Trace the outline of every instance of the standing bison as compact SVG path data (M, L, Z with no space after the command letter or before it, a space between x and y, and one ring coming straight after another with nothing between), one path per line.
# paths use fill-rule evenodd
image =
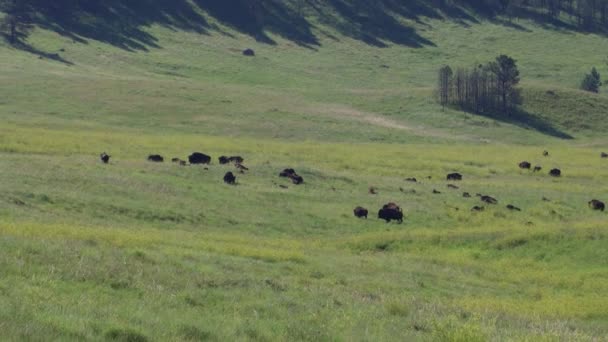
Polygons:
M148 161L153 162L163 162L164 160L164 158L160 155L156 154L154 155L149 155L147 159Z
M396 220L397 222L402 223L403 221L403 214L401 208L394 203L390 203L386 204L379 210L378 214L378 218L384 220L388 223L392 220Z
M601 201L594 199L590 201L589 200L588 204L591 209L595 210L604 211L605 209L605 203L604 203Z
M198 152L193 152L188 158L190 164L209 164L211 161L211 157L205 154Z
M549 175L555 177L560 177L561 175L561 170L556 168L550 170Z
M526 161L523 161L518 164L519 166L519 168L524 169L529 169L527 170L531 169L531 163L530 163Z
M297 184L302 184L304 181L303 177L297 174L295 170L291 168L286 168L288 169L285 169L281 172L279 174L280 177L290 178L294 184L299 185Z
M104 164L108 164L110 159L110 155L106 154L106 152L102 152L104 153L100 154L100 158L101 160Z
M460 173L451 173L447 175L446 178L449 181L460 181L464 178L463 177Z
M236 178L232 172L227 172L224 176L224 178L223 179L226 184L235 185L236 183Z

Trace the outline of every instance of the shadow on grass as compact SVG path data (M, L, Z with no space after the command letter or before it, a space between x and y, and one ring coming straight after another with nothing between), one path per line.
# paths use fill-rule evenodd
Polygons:
M57 53L52 53L43 51L32 46L24 42L21 39L10 46L18 50L24 51L38 56L41 59L48 59L62 63L68 65L73 65L72 61L67 60L62 57ZM3 38L8 42L7 36Z
M556 138L567 140L575 139L574 137L556 127L550 122L541 118L537 115L530 113L523 109L518 109L508 115L501 115L484 113L480 113L469 111L467 111L468 113L481 116L505 123L511 124L522 128L534 130L540 133Z

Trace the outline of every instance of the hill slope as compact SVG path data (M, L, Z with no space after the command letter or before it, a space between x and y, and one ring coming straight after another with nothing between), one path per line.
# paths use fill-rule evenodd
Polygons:
M388 12L379 12L361 2L330 1L304 9L303 16L288 2L268 2L265 8L274 13L262 29L232 12L224 11L220 1L174 1L110 1L106 7L79 8L73 16L45 6L39 27L28 40L29 51L0 46L0 91L0 306L0 336L9 340L414 340L459 341L563 339L584 341L608 339L606 214L586 207L591 198L605 199L608 171L599 151L608 151L605 94L587 94L576 89L581 77L593 65L605 70L605 37L551 26L542 21L520 20L510 23L461 6L444 12L414 1ZM433 99L436 71L440 65L468 66L490 60L502 52L518 59L528 115L504 121L442 108ZM209 152L214 158L207 171L203 167L148 163L145 158L153 153L185 159L193 151ZM223 185L222 176L235 167L217 165L218 155L242 155L250 171L237 175L237 186ZM404 208L405 222L401 225L376 220L377 209L391 200ZM306 179L299 187L277 176L279 171L292 166ZM456 171L465 174L457 189L447 187L444 174ZM371 210L369 220L354 219L352 209L359 204ZM545 168L538 174L516 168L522 159ZM494 195L499 205L484 204L474 194ZM98 154L105 150L113 157L107 166L98 161ZM556 166L563 170L563 178L552 178L546 173ZM240 51L253 47L257 56L248 59ZM486 206L483 212L470 211L475 206ZM507 210L507 203L523 210Z

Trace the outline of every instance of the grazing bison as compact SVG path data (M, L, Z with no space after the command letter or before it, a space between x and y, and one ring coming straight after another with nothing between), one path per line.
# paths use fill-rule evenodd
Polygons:
M396 220L397 222L402 223L403 221L403 214L401 208L394 203L389 203L385 205L384 205L382 209L380 209L378 213L378 217L379 219L383 219L388 223L392 220Z
M226 184L234 185L236 182L236 178L232 172L228 172L224 175L223 179Z
M519 163L519 168L524 169L528 169L528 171L531 167L531 163L530 163L526 161L523 161Z
M533 170L533 172L540 172L542 169L542 167L540 166L535 166Z
M148 161L155 162L163 162L164 160L164 159L161 155L157 155L158 154L154 155L149 155L147 159Z
M243 163L245 159L240 156L232 156L227 158L229 162L238 163Z
M591 209L595 210L604 211L605 209L605 203L604 203L601 201L594 199L590 201L589 200L588 204Z
M481 195L483 196L480 196L481 201L482 201L488 204L492 204L494 205L498 204L498 200L490 196L485 195Z
M451 173L447 175L446 178L449 181L460 181L464 178L463 177L461 174L457 173Z
M377 194L377 190L373 187L369 187L368 191L369 193L370 194L375 195Z
M280 172L279 176L282 177L290 178L294 184L298 185L299 184L303 183L304 181L303 177L297 174L294 169L290 168L287 168Z
M560 177L561 175L561 170L556 168L550 170L549 175L555 177Z
M471 197L470 193L466 192L464 192L463 195L464 198L470 198Z
M514 211L521 211L521 209L511 204L510 204L505 207L508 209Z
M448 184L447 187L451 189L459 189L459 187L455 185L451 184Z
M110 159L110 155L106 154L106 152L104 152L100 154L100 158L101 160L104 164L108 164Z
M245 56L251 57L255 56L255 51L252 49L248 48L248 49L243 50L242 54Z
M368 210L362 207L359 206L354 209L354 216L358 218L365 218L367 219L368 214Z
M223 165L226 164L228 164L230 162L228 157L226 156L220 156L218 159L219 163Z
M485 208L480 206L475 206L470 210L476 212L480 212L485 210Z
M543 156L548 157L549 156L549 152L545 150L544 152L543 150Z
M608 153L602 152L601 154L601 158L608 158Z
M406 178L405 181L410 182L416 183L417 181L417 179L412 177L413 178Z
M205 154L198 152L193 152L188 158L190 164L209 164L211 161L211 157Z
M435 189L433 189L432 193L435 194L441 194L441 192Z

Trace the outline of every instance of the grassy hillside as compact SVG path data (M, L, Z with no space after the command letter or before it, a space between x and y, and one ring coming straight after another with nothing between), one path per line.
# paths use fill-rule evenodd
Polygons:
M511 24L465 11L443 14L428 7L413 7L394 18L373 17L388 24L380 29L365 31L341 4L306 10L306 22L297 22L298 35L275 25L259 33L227 15L211 1L192 12L177 1L174 8L159 4L129 26L99 35L109 16L89 17L88 25L51 19L29 37L30 52L3 45L0 49L0 307L0 336L7 340L422 340L445 341L527 340L599 340L608 339L606 213L590 211L586 202L593 198L608 200L606 160L598 156L608 150L605 94L584 94L575 88L592 65L604 71L606 38L521 20ZM525 115L502 121L453 110L442 110L433 99L436 71L440 65L468 66L490 60L502 52L518 59L526 102ZM215 157L209 168L146 163L148 153L181 158L200 150ZM217 165L217 155L242 155L251 171L237 175L238 186L223 185L222 176L234 167ZM387 224L375 218L378 208L392 200L403 206L406 222ZM480 199L462 197L463 191L493 195L500 203L476 214L470 210ZM293 166L306 180L298 187L278 177L278 171ZM457 171L465 175L457 190L447 188L445 173ZM369 220L354 219L352 209L359 204L371 210ZM516 168L523 159L545 168L536 174ZM104 150L113 156L109 165L100 164L98 154ZM562 178L548 177L548 169L562 168ZM256 58L243 57L242 49L255 48ZM522 208L521 212L506 210L507 203ZM416 177L420 183L405 182L406 177Z

